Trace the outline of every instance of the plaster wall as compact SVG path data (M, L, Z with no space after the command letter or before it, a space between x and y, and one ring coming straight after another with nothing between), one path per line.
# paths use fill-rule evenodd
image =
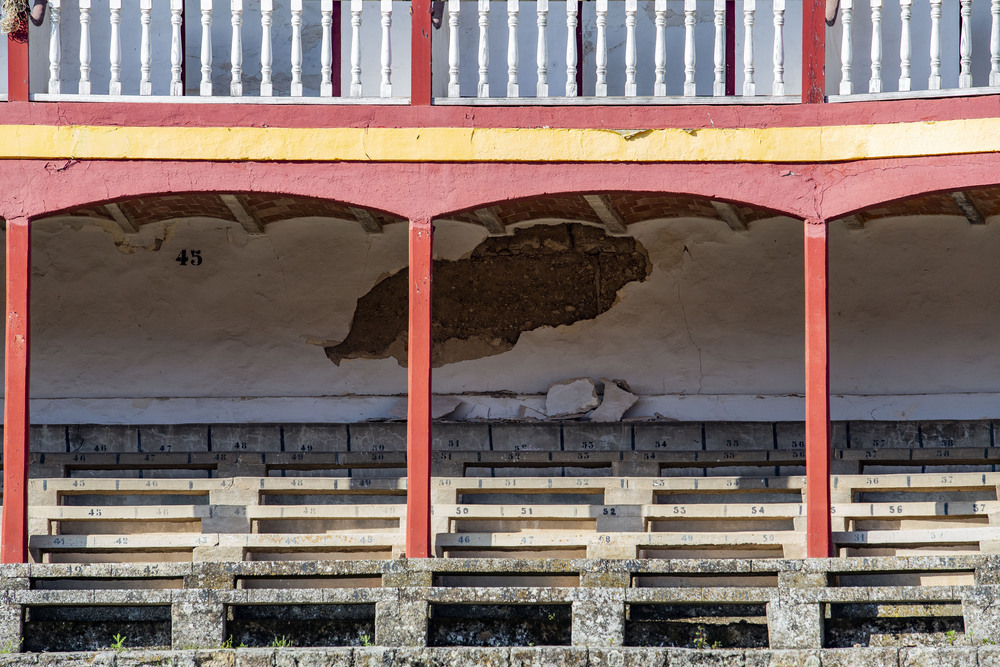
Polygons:
M347 336L357 299L384 277L406 266L406 225L387 225L383 234L367 235L356 222L306 218L270 224L264 236L248 236L240 226L204 218L149 225L132 238L80 219L54 218L33 225L32 374L35 422L135 422L221 420L312 420L387 417L406 388L406 371L393 359L360 359L331 363L322 348ZM800 419L803 382L802 230L799 221L777 218L753 222L749 231L736 233L717 220L675 219L637 223L629 229L649 254L653 268L647 281L626 284L613 308L591 320L524 332L512 350L435 369L434 393L463 395L467 410L477 404L492 406L491 417L517 416L520 404L541 410L546 387L558 380L583 376L623 379L643 398L630 415L687 418ZM996 418L1000 371L994 332L1000 328L995 286L1000 278L998 220L974 227L960 217L923 217L877 220L856 231L834 222L831 229L831 386L835 419ZM436 225L435 247L438 258L463 258L486 237L482 228L443 220ZM182 266L176 259L182 250L202 252L203 264Z

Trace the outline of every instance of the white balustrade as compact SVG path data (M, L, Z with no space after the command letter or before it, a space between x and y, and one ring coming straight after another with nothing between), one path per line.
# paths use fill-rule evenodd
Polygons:
M871 75L869 83L869 93L878 93L882 92L881 66L882 62L882 4L883 0L870 0L871 10L872 33L871 46Z
M242 31L243 0L231 0L231 22L232 30L231 53L231 72L230 95L234 97L239 97L243 94L242 71L243 58Z
M92 95L96 86L113 97L153 94L154 68L169 69L169 95L184 95L184 6L200 20L187 16L187 38L201 42L190 54L188 81L198 71L197 95L214 96L213 81L228 79L228 97L241 98L248 94L247 81L260 80L259 96L332 97L340 76L346 75L344 97L392 98L393 0L270 0L141 0L73 1L70 17L62 0L49 0L48 95L63 95L63 52L79 49L79 84L71 94ZM841 0L839 27L827 33L840 55L839 95L926 92L949 88L974 88L973 72L982 73L980 84L1000 88L1000 1L888 0ZM669 78L685 98L701 94L724 98L735 63L728 61L728 0L593 0L585 43L593 54L590 95L665 98ZM528 0L533 16L521 27L520 0L504 0L499 12L506 14L505 43L489 44L490 0L476 0L476 21L471 0L445 0L445 28L431 37L444 40L447 57L434 62L435 87L449 97L502 95L510 100L522 96L519 53L534 50L534 71L526 85L535 98L578 97L581 62L579 32L582 19L578 0ZM797 29L801 5L783 0L743 0L735 5L742 16L742 96L797 94L798 80L786 81L788 71L797 71L799 53L786 54L787 28ZM273 47L287 39L291 51L277 78L284 90L274 90ZM871 64L867 91L855 91L855 62ZM229 40L229 62L212 62L215 39ZM345 64L339 60L341 35L333 32L343 5ZM711 48L712 66L697 70L695 55ZM565 88L552 89L551 76L565 65ZM561 17L550 30L550 11L563 11L557 2L565 2L565 34ZM260 37L259 76L255 48L247 52L244 41ZM756 55L771 51L772 67L757 68ZM898 84L894 62L883 63L884 53L899 54ZM92 49L108 55L108 70L100 57L94 71ZM214 10L228 11L229 21L215 20ZM989 66L986 70L986 20L989 24ZM898 1L899 29L892 23ZM766 20L757 30L758 8ZM671 13L682 14L680 22L670 22ZM505 51L490 71L490 59ZM984 45L978 52L972 47L974 39ZM920 52L929 54L929 63L920 60ZM469 14L462 23L463 1ZM499 83L505 66L506 87Z
M566 97L574 97L578 95L577 73L578 75L577 29L579 24L578 9L578 3L574 0L566 0L566 23L567 27L566 52Z
M971 20L972 0L961 0L960 7L960 14L961 18L960 29L960 63L959 88L972 88L972 74L971 70L972 54L972 37Z
M109 5L110 23L111 27L109 56L110 64L110 72L109 95L122 95L121 70L121 34L120 30L121 18L122 0L110 0Z
M606 97L608 93L607 78L607 65L608 59L607 36L608 12L608 0L596 0L596 18L597 40L595 59L596 63L596 74L595 95L599 97Z
M754 77L755 72L754 45L754 26L755 20L756 0L744 0L743 4L744 10L744 75L743 96L754 96L756 93L756 89Z
M49 0L50 39L49 46L49 68L50 76L48 84L48 94L59 94L61 90L61 0Z
M537 76L536 87L536 97L548 97L548 43L547 30L549 6L548 0L536 0L536 20L537 30L536 53L536 72Z
M912 0L900 0L900 5L901 27L900 50L900 68L899 91L907 91L911 90L912 83L911 76L911 34Z
M291 73L290 94L294 97L301 97L303 93L302 74L302 0L291 0L291 21L292 32L290 61L291 65Z
M940 28L942 13L942 0L930 0L931 22L930 47L930 72L928 86L929 90L938 90L942 88L941 64L941 32Z
M152 95L151 74L152 70L151 57L151 28L152 0L140 0L140 20L141 26L140 49L140 95Z
M91 68L91 48L90 29L92 5L90 0L79 0L80 44L79 48L80 76L78 91L80 95L91 95L91 82L90 78Z
M202 29L201 40L201 73L200 94L203 96L212 96L213 92L212 77L212 12L213 8L212 4L212 0L201 0L201 25Z
M784 72L785 68L784 53L785 0L773 0L773 23L774 27L773 48L773 72L772 95L777 96L785 96Z
M351 18L351 44L350 51L351 73L350 94L352 98L362 97L362 79L361 42L362 12L363 4L362 0L351 0L350 8Z
M637 19L636 15L638 7L637 0L625 0L625 20L626 30L625 71L626 75L625 84L625 97L634 97L637 93L637 85L636 81L637 65L636 28Z
M725 69L725 39L726 0L714 0L713 14L715 31L714 48L714 70L713 95L717 97L725 96L726 92Z
M989 81L989 86L1000 86L1000 0L991 0L991 37L990 41L991 61L991 67Z
M490 97L489 76L489 47L488 36L489 22L490 0L478 0L478 24L479 30L478 53L478 79L477 94L479 98Z
M262 34L261 39L261 73L260 96L265 97L273 96L272 68L273 64L272 44L273 0L260 0Z
M391 48L390 33L392 17L392 0L381 0L380 5L382 37L381 44L381 67L380 96L384 98L391 97L392 93L391 74L392 57Z
M183 59L181 30L183 22L183 0L170 0L171 24L171 71L170 96L180 96L184 95L182 75L182 67Z
M449 73L448 96L455 98L460 97L460 60L459 41L461 0L448 0L449 51Z
M519 0L507 0L508 29L507 40L507 70L508 74L507 87L507 98L519 98L518 70L519 58L517 32L519 12Z
M697 0L684 0L684 23L685 27L684 46L684 70L685 74L684 89L684 96L696 96L696 85L695 76L696 72L695 33Z
M331 97L333 93L332 67L333 59L332 46L333 0L321 0L321 28L322 32L321 55L321 72L320 93L321 97Z
M841 52L841 80L839 89L840 95L849 95L853 93L853 34L852 30L854 13L853 0L841 0L842 45Z

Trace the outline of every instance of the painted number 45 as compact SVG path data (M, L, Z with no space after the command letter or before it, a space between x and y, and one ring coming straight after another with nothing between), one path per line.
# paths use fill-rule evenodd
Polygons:
M186 266L190 264L192 266L198 266L202 264L203 260L200 250L181 250L175 261L179 263L182 266Z

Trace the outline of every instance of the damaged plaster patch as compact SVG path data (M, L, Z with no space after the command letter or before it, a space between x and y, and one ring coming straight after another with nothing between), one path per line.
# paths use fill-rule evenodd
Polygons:
M433 264L433 366L438 367L451 363L496 355L512 349L522 333L547 326L556 327L594 318L613 307L619 290L631 281L645 282L652 268L646 249L633 237L609 237L602 229L576 224L520 228L511 236L486 238L467 258L454 261L436 260ZM342 342L324 349L335 365L344 359L381 359L393 357L406 366L408 270L404 269L382 280L359 299L350 332Z
M125 233L116 222L110 220L94 219L94 223L112 236L116 249L123 254L132 254L139 250L154 252L159 251L165 242L171 238L175 231L175 224L169 223L143 226L138 233Z

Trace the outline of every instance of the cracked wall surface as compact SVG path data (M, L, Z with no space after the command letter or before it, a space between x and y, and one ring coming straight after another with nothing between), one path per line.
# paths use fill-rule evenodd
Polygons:
M523 332L543 327L566 326L596 317L614 306L618 291L629 282L646 280L652 267L643 246L632 237L611 237L598 227L564 224L516 229L513 235L487 238L464 259L434 261L433 269L432 314L433 366L501 354L513 348ZM385 278L359 300L349 335L341 344L324 348L335 365L346 359L393 357L406 365L408 269Z

